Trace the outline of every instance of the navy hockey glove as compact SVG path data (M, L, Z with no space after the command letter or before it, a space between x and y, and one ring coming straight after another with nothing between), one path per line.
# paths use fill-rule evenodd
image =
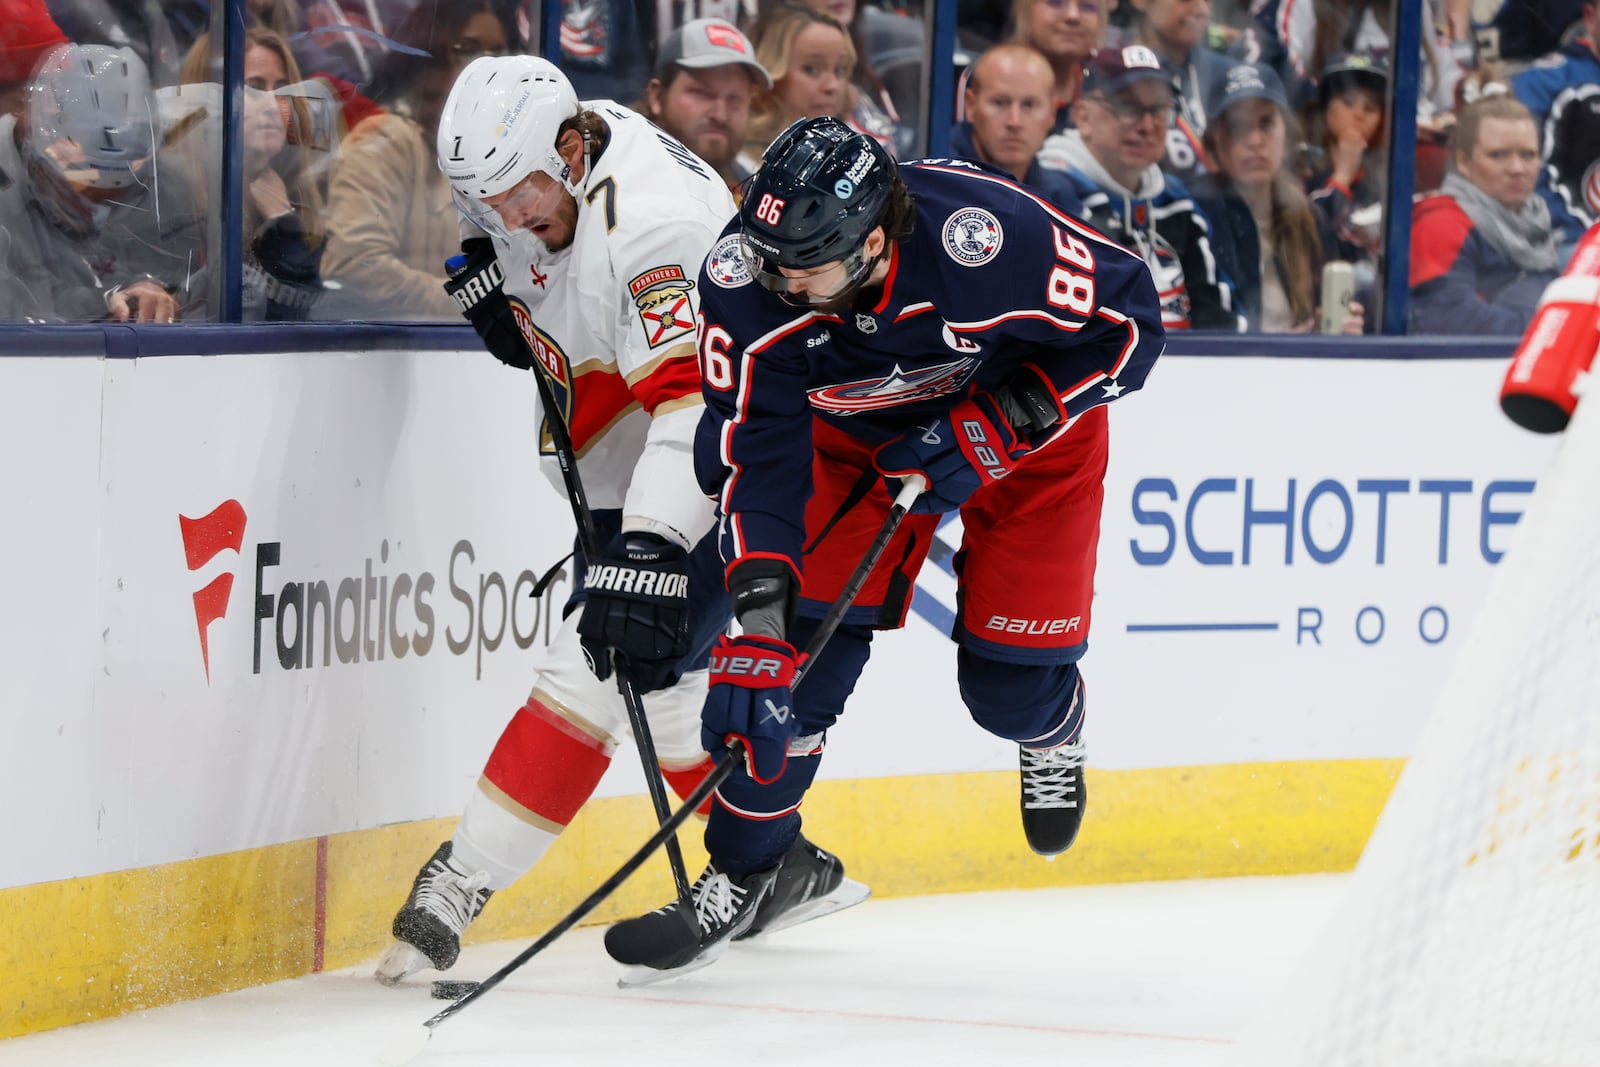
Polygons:
M713 753L726 742L737 738L745 744L749 754L748 764L752 777L764 785L779 779L785 769L789 743L798 730L791 689L800 657L790 643L774 637L747 634L735 637L722 636L711 651L709 689L702 713L702 746Z
M677 666L689 650L687 553L680 547L652 534L636 532L618 535L599 557L589 560L583 584L585 596L578 625L580 641L592 671L601 681L610 677L612 648L623 655L629 680L641 691L660 690L671 683Z
M521 330L503 289L504 276L495 254L493 242L487 238L474 238L462 242L463 254L449 258L446 265L450 277L444 287L477 332L490 353L503 362L517 369L526 370L533 366L533 354Z
M1037 375L1026 371L993 393L979 391L954 406L948 413L905 432L880 446L874 456L875 467L890 480L889 495L897 494L900 481L912 474L923 474L930 486L909 509L913 513L938 513L959 509L977 489L1005 477L1034 447L1031 438L1059 422L1062 414L1053 394Z

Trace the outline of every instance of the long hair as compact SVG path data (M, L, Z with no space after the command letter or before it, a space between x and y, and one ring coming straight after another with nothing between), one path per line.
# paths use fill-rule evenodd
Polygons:
M325 236L324 199L315 179L309 146L312 142L313 121L309 109L303 100L290 100L286 117L288 142L268 164L282 176L296 216L308 245L319 248ZM167 135L166 144L177 152L190 179L198 215L205 217L214 163L207 157L216 146L205 146L203 137L192 136L208 116L201 110L180 120ZM213 61L209 32L198 35L180 67L181 84L221 83L220 59ZM262 47L278 55L291 85L303 81L301 71L283 36L261 25L246 30L245 51ZM248 239L254 236L263 221L249 196L245 196L243 206L244 216L243 231ZM218 122L225 121L224 116L215 116Z
M781 3L771 8L758 20L751 33L758 59L771 75L775 88L770 90L757 86L752 98L750 123L747 144L756 156L796 117L786 115L776 92L776 85L788 74L795 40L800 32L808 26L819 24L838 30L844 38L848 57L853 66L857 61L857 53L844 26L832 17L799 3ZM840 117L848 116L854 107L853 89L848 86Z
M856 57L856 62L852 80L853 84L875 100L883 101L888 95L884 82L872 63L863 32L863 13L869 0L856 0L850 24L844 27ZM803 2L803 0L758 0L756 25L752 28L752 40L758 41L761 23L766 20L774 8L790 3Z
M1316 217L1301 183L1289 171L1286 165L1281 165L1273 177L1270 189L1270 207L1271 243L1293 321L1304 322L1316 313L1318 283L1322 257L1322 246ZM1209 122L1203 137L1208 160L1213 161L1212 176L1219 189L1228 190L1233 186L1232 179L1221 165L1221 141L1227 124L1219 114ZM1285 126L1284 136L1286 148L1299 140L1293 117L1278 109Z

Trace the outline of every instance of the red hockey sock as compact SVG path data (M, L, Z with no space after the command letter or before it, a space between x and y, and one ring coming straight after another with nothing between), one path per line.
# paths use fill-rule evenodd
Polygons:
M591 795L611 761L611 745L587 733L531 697L508 724L487 761L483 776L513 801L544 821L565 827Z
M686 768L671 769L662 764L661 770L666 781L680 798L687 798L701 783L712 770L715 763L708 754L698 763ZM696 809L696 814L704 817L709 815L711 799L709 796L706 801Z

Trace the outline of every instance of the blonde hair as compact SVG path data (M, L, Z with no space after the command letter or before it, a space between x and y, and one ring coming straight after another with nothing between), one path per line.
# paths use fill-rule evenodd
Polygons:
M751 120L747 145L757 158L773 138L799 116L787 116L775 88L789 72L794 43L800 32L809 26L819 24L833 28L840 33L850 65L854 70L858 57L848 31L838 20L802 4L784 2L765 13L752 29L757 58L770 74L774 84L773 90L757 86L751 102ZM854 87L847 84L843 114L835 117L847 117L855 105Z
M313 177L308 145L312 139L312 116L304 100L292 100L288 124L291 142L273 160L284 180L298 221L309 246L319 248L325 237L324 199ZM189 175L198 214L206 215L212 167L202 138L188 136L209 117L202 109L183 118L168 132L164 144L175 149ZM221 81L219 66L212 60L209 33L199 34L180 67L179 77L182 84L197 84ZM257 26L246 31L245 50L262 47L274 53L281 61L290 85L304 80L301 71L284 38L269 28ZM247 241L253 238L262 221L250 197L244 197L244 229Z
M1515 97L1506 92L1494 92L1480 97L1459 111L1449 136L1449 155L1452 166L1460 155L1470 156L1477 144L1484 120L1523 121L1537 125L1537 120L1529 109Z

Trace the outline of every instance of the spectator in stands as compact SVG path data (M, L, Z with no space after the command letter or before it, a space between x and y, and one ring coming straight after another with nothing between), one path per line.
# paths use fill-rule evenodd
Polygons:
M1389 35L1393 21L1395 0L1263 0L1255 8L1254 22L1246 33L1243 58L1272 65L1286 84L1291 103L1300 108L1317 98L1316 77L1339 53L1387 56L1392 50ZM1437 31L1436 0L1428 0L1420 49L1419 132L1432 128L1441 116L1448 115L1454 107L1460 69L1443 36Z
M1216 95L1230 60L1209 48L1206 42L1211 12L1210 0L1130 0L1134 31L1131 43L1145 45L1158 54L1177 88L1173 123L1166 136L1166 154L1163 169L1187 181L1206 170L1202 142L1207 123L1206 101Z
M52 19L41 0L10 0L4 6L4 21L0 23L0 114L19 115L35 70L42 58L58 46L68 43L68 39Z
M154 104L144 63L130 50L68 43L47 53L32 84L21 116L0 115L0 319L12 321L99 321L174 322L181 314L191 272L197 266L204 238L184 181L176 170L156 178Z
M757 92L750 134L743 153L742 165L752 170L775 135L800 117L837 116L893 152L894 124L858 107L860 97L850 81L857 57L845 27L832 17L800 4L782 4L771 9L757 24L753 32L758 58L774 80L772 90ZM865 123L875 123L877 128L866 128Z
M779 3L800 2L820 13L833 18L846 28L857 60L851 80L855 103L850 125L881 141L875 130L892 129L893 142L888 146L895 155L905 155L910 149L913 131L901 122L899 109L872 61L864 30L868 5L852 0L766 0L760 7L764 17ZM879 12L884 18L897 18L909 23L914 20Z
M1318 79L1319 112L1313 118L1313 142L1320 147L1322 165L1315 169L1306 187L1324 233L1332 236L1325 250L1330 258L1351 262L1355 268L1357 293L1374 292L1378 277L1385 187L1387 67L1379 60L1359 55L1335 54Z
M1029 46L1014 42L997 45L984 52L972 66L964 95L967 118L952 131L951 148L954 155L983 162L1005 171L1024 184L1033 187L1062 210L1077 216L1083 210L1072 184L1063 171L1043 169L1035 158L1053 122L1053 73L1046 57Z
M1600 158L1600 73L1600 0L1584 0L1581 10L1584 36L1512 78L1512 91L1533 115L1542 139L1542 165L1539 176L1539 189L1564 244L1572 244L1600 217L1600 190L1590 178L1590 170Z
M1285 92L1274 70L1263 64L1240 63L1228 69L1210 102L1204 148L1213 165L1191 185L1195 201L1212 223L1212 246L1219 270L1235 283L1237 298L1252 330L1268 332L1305 332L1317 325L1322 242L1317 219L1298 180L1285 169L1291 120ZM1344 332L1359 334L1363 327L1362 305L1353 302L1345 317Z
M1043 54L1050 63L1054 76L1054 98L1056 112L1051 132L1059 133L1072 127L1072 107L1081 95L1084 63L1105 40L1108 10L1116 5L1115 0L1014 0L1013 16L1016 41L1031 46Z
M324 202L314 180L310 152L309 116L292 95L279 95L303 80L284 39L265 26L246 30L244 61L242 314L245 321L293 321L307 319L323 293L319 267L324 247ZM199 36L179 71L182 86L204 86L211 92L193 97L201 106L184 116L167 132L168 157L183 164L201 216L205 216L211 190L218 187L222 113L221 73L211 55L209 34ZM197 281L193 287L197 295L214 296L208 287L221 284L220 270L206 271L206 287Z
M1482 98L1462 110L1453 129L1452 165L1439 194L1421 200L1414 209L1412 230L1410 321L1415 332L1514 336L1525 330L1545 286L1559 274L1560 264L1556 238L1545 201L1535 193L1539 143L1534 118L1524 105L1504 93Z
M482 55L502 55L521 47L521 40L494 0L464 0L438 8L436 19L397 32L410 48L425 50L425 58L394 52L379 73L372 93L386 111L363 120L349 133L330 183L328 215L329 240L322 273L340 285L339 298L324 301L324 317L457 321L461 312L443 290L445 260L459 251L460 241L450 188L439 170L434 142L439 117L451 83L468 62Z
M1500 0L1498 7L1479 0L1446 0L1442 23L1449 39L1455 44L1476 44L1479 57L1487 53L1497 60L1520 65L1561 48L1564 37L1582 17L1585 0Z
M696 19L675 30L662 45L656 70L636 108L714 167L738 198L742 182L752 173L736 161L739 149L744 145L750 122L752 96L756 90L771 90L773 80L757 60L752 43L734 25L719 19Z
M1086 65L1083 95L1074 106L1076 129L1064 135L1070 178L1082 203L1083 217L1096 228L1139 254L1149 265L1162 301L1163 320L1168 328L1242 329L1245 323L1237 311L1230 282L1217 273L1206 217L1196 208L1184 184L1159 168L1174 107L1174 88L1158 57L1147 47L1134 45L1120 49L1102 48Z

